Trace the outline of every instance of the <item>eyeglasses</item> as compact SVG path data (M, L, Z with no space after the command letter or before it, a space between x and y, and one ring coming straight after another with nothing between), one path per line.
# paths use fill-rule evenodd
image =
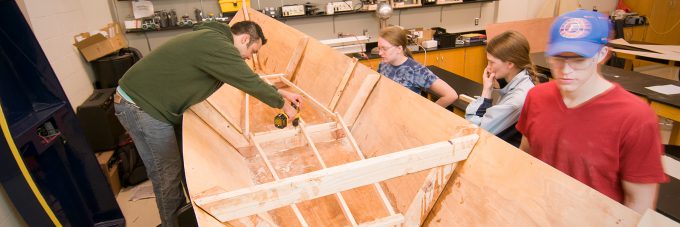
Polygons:
M384 47L378 47L378 51L381 52L385 52L393 48L393 47L397 47L395 46L391 46L386 48Z
M591 66L595 60L595 58L571 57L555 57L551 56L547 58L548 62L552 69L553 68L557 68L562 69L565 65L565 64L569 65L570 68L577 70L582 70L587 68Z

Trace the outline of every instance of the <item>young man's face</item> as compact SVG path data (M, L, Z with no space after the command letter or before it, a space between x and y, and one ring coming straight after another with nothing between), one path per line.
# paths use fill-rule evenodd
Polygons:
M567 92L572 92L577 90L591 79L597 75L597 66L600 54L599 52L591 58L585 58L577 54L570 52L565 52L555 56L548 57L548 62L554 79L560 90Z
M242 58L242 59L247 60L251 58L253 54L257 54L262 45L262 40L260 39L256 40L258 41L251 43L253 44L248 45L250 41L250 36L248 35L244 35L237 37L235 42L235 46L238 50Z

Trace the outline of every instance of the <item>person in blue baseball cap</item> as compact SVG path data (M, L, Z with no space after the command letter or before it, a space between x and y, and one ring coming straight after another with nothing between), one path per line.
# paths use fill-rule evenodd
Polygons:
M546 56L553 78L550 82L538 85L528 92L516 129L524 135L520 145L521 149L613 199L640 213L655 207L659 183L668 181L661 164L663 147L655 113L646 103L617 84L610 82L603 78L598 66L607 59L610 50L605 45L608 41L611 24L607 16L593 11L578 10L559 16L553 23L546 52Z

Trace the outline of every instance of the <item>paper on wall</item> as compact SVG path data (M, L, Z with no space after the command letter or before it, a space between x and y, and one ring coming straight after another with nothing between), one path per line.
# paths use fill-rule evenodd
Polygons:
M154 12L154 10L153 5L151 1L139 0L141 1L132 1L133 14L134 14L135 19L138 19L146 17L153 16Z
M663 94L667 95L671 95L680 94L680 87L670 84L668 85L663 85L646 87L647 89Z

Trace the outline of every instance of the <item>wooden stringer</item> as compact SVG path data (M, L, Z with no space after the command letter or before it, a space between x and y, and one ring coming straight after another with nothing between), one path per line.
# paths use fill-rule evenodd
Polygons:
M307 45L309 38L310 37L305 36L299 40L298 44L292 55L286 68L284 73L289 81L295 81L295 74L297 67L300 62Z

